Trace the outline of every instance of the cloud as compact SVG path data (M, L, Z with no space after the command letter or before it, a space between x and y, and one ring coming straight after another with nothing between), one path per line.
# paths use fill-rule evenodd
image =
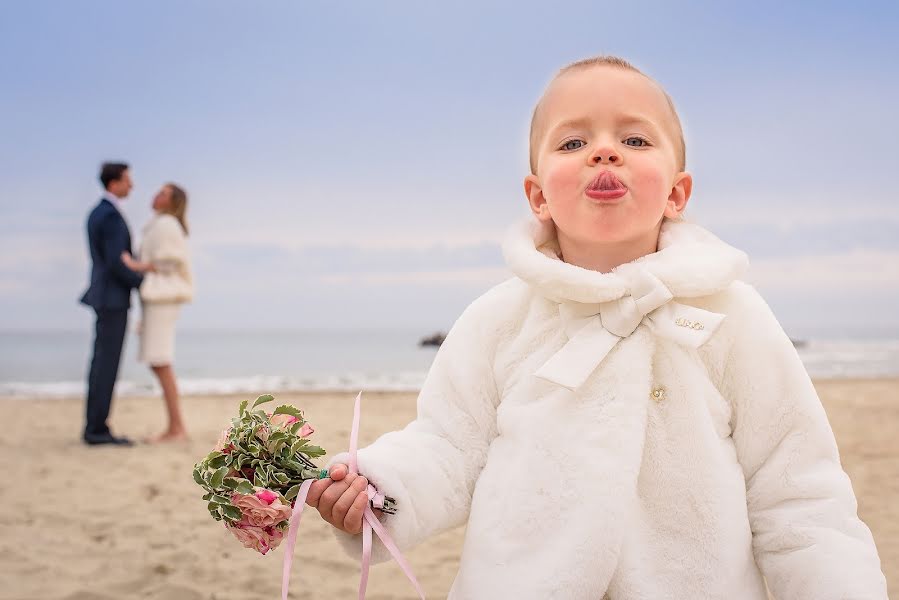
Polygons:
M764 259L753 262L748 275L749 281L760 287L781 292L797 291L806 292L815 290L821 293L846 290L851 290L860 295L880 293L886 291L899 292L899 251L853 250L848 252L836 254Z
M487 288L513 276L509 269L486 267L473 269L457 269L441 271L376 272L357 274L345 274L323 275L317 279L326 284L335 284L354 283L380 286L394 284L412 284L433 286L456 285L460 284L475 285L480 284Z

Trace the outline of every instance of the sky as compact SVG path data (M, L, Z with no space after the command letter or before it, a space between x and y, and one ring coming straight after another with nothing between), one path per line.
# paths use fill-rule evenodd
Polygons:
M600 53L623 56L660 82L673 97L683 122L694 189L688 216L751 255L750 276L789 332L799 335L899 335L899 198L895 181L899 163L898 8L889 2L556 2L218 1L50 1L0 2L0 330L91 328L92 313L76 301L87 285L89 264L84 228L87 214L100 197L97 169L103 160L127 160L135 183L125 211L135 239L150 216L151 197L168 180L187 189L197 294L179 324L186 329L407 328L428 332L449 327L469 302L507 277L499 245L508 226L528 215L522 182L527 172L527 128L534 103L555 71L568 62Z

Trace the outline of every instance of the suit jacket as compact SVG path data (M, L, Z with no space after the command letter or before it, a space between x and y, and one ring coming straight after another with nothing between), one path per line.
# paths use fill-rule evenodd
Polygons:
M81 298L81 302L96 309L128 309L130 305L130 289L139 287L143 279L142 275L127 268L121 260L121 253L125 251L132 252L130 232L124 219L114 205L103 198L98 205L92 210L87 220L87 234L92 263L90 285Z

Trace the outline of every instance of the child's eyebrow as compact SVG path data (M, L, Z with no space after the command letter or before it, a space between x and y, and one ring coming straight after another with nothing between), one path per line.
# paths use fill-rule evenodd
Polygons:
M552 127L547 130L547 133L553 133L562 129L579 129L588 127L591 123L591 119L584 117L578 117L580 118L568 119L553 125Z
M552 134L560 130L589 128L592 124L592 119L585 117L577 117L579 118L567 119L554 124L551 128L547 130L547 134ZM619 117L616 121L619 126L638 125L647 126L655 132L662 130L655 122L642 116L634 114L627 114Z
M642 125L647 126L654 130L660 130L660 127L653 121L644 117L636 115L625 115L618 120L621 125Z

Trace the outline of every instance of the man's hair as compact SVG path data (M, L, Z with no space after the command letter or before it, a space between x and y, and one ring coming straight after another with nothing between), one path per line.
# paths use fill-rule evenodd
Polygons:
M562 76L570 72L579 71L598 66L606 66L634 72L640 74L656 84L665 96L672 113L678 137L675 148L678 160L678 171L684 171L686 166L686 151L683 131L680 120L672 99L661 86L627 61L619 57L607 55L600 55L579 60L569 64L559 70L550 82L550 84ZM536 174L537 165L536 146L538 130L536 126L543 98L541 97L534 109L530 125L529 144L529 157L531 173Z
M102 164L99 176L99 179L105 190L108 189L108 185L112 182L119 180L123 177L124 172L129 169L129 165L125 163L107 162Z

